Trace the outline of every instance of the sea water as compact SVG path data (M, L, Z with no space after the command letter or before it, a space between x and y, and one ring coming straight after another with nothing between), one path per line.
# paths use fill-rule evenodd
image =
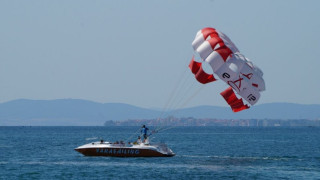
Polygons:
M0 179L134 179L320 179L320 128L312 127L204 127L176 127L150 136L152 142L164 142L177 154L173 157L141 158L93 157L87 157L73 150L79 146L94 141L98 141L102 138L106 141L117 141L124 140L135 141L139 127L27 127L0 127Z

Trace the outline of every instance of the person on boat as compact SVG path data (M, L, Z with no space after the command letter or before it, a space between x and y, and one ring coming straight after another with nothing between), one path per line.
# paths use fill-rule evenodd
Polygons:
M141 138L142 137L138 136L137 143L140 144L142 143Z
M136 145L141 144L141 137L139 135L137 141L136 141L132 144Z
M144 143L148 137L147 133L149 129L144 125L143 124L141 131L142 134L144 138L144 142L143 140Z

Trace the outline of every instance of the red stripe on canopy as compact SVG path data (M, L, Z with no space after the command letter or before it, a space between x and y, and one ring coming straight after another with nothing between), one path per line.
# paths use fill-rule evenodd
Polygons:
M203 35L204 39L207 39L207 37L212 35L213 34L218 34L214 28L208 28L210 27L206 28L205 28L201 30L201 31Z
M217 51L224 60L225 62L229 56L230 54L231 56L232 52L230 48L226 46L224 42L220 37L218 33L214 28L208 28L210 27L206 28L205 28L201 31L205 40L209 37L210 35L211 39L207 40L211 46L211 47L213 51L215 47L218 43L220 46L220 47L214 51Z
M224 42L220 39L222 38L216 37L214 37L208 40L208 41L213 51L215 47L217 44L220 44Z
M192 59L190 63L189 62L189 67L193 74L196 74L200 68L202 63L198 62L195 61L193 56Z
M202 63L194 61L194 56L189 64L189 67L193 74L195 74L195 77L200 83L205 84L211 82L216 81L216 80L213 75L214 74L209 74L204 71L202 67Z
M242 98L238 99L235 94L231 87L228 88L224 91L220 93L226 101L230 106L233 111L234 112L238 112L249 108L249 106L248 105L244 105Z
M223 59L225 61L226 61L228 57L232 54L232 52L228 47L224 45L225 46L222 46L215 50L217 52L218 52Z

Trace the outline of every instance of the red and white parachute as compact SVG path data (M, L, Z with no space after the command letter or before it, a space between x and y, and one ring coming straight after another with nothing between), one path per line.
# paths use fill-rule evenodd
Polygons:
M192 45L196 53L198 53L202 60L208 63L211 67L214 73L222 80L227 83L230 87L220 93L231 107L234 112L237 112L249 108L249 106L244 104L243 99L253 106L260 99L260 92L265 90L265 84L263 78L263 72L248 59L242 55L230 39L224 34L213 28L205 28L199 31L198 31ZM199 82L204 84L215 81L217 81L213 74L209 74L204 71L202 67L202 62L196 62L194 56L189 65L189 67ZM242 98L238 98L235 93L236 92Z

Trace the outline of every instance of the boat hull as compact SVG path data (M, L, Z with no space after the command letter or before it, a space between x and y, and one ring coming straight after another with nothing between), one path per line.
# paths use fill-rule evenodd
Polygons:
M136 148L124 147L119 147L109 148L111 147L104 148L98 147L95 147L91 148L76 148L75 150L82 154L86 156L102 156L121 157L171 157L175 155L176 154L171 153L165 154L159 152L155 150L149 149Z

